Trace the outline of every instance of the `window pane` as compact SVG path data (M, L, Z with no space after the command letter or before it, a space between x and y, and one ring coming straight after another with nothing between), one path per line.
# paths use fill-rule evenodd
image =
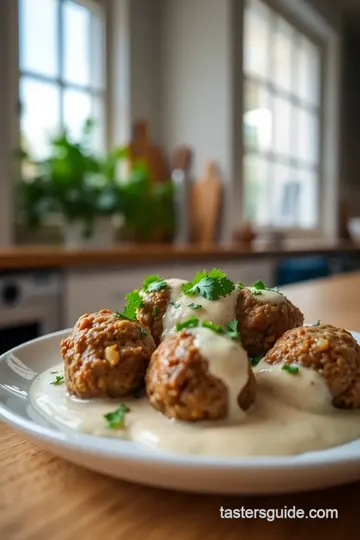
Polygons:
M64 90L64 99L63 103L64 107L64 127L69 130L70 135L76 140L80 139L86 120L92 116L91 105L91 97L88 93L70 89Z
M314 228L317 226L318 218L318 189L319 179L316 173L311 171L303 171L299 173L301 180L300 203L300 224L302 228Z
M91 26L91 12L86 8L68 0L65 0L64 5L64 57L65 79L70 83L86 86L90 84L90 48Z
M269 95L267 90L262 86L250 81L244 81L244 110L243 121L244 143L247 147L256 148L262 150L269 150L272 142L272 115L269 104Z
M301 98L306 100L315 105L318 105L320 100L320 52L309 40L303 37L300 37L297 49L297 83L296 87L298 96Z
M103 99L99 98L93 98L92 105L92 117L95 123L94 127L93 140L93 145L94 151L98 154L102 154L105 150L105 117L104 104Z
M271 197L272 205L272 221L274 226L281 227L294 227L299 226L301 219L300 194L301 190L301 184L297 170L281 164L273 164L273 171Z
M38 159L46 157L49 149L49 137L54 135L58 132L60 125L60 96L58 86L36 81L32 79L23 77L20 82L21 117L21 141L25 148L29 150L32 155Z
M104 59L106 58L105 45L105 28L103 19L94 12L91 17L91 85L97 89L103 89L105 85L105 64Z
M54 77L58 75L58 65L57 61L58 53L57 49L58 39L58 23L57 19L58 11L58 0L20 0L19 5L19 37L20 59L20 69Z
M266 77L268 69L269 37L270 27L269 22L269 11L263 3L252 1L245 11L244 18L244 69L245 73L258 75L262 77Z
M266 160L259 156L251 154L246 154L243 161L244 183L244 213L246 221L252 221L258 224L263 225L270 223L271 209L268 199L268 192L269 180L268 176L269 170L269 164Z
M297 116L296 128L297 144L297 157L301 160L314 165L319 162L318 118L314 115L302 109L298 108L296 112Z
M283 19L278 18L276 29L274 36L274 71L271 77L278 86L283 89L290 92L292 89L292 73L293 33L292 27L286 23Z
M274 96L274 152L280 154L288 156L292 154L292 139L293 127L291 121L292 105L287 101L281 98Z

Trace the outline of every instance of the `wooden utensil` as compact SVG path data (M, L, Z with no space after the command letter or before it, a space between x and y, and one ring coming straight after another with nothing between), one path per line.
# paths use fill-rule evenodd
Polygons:
M193 185L191 198L192 202L192 225L193 237L195 241L200 244L210 244L215 241L220 219L220 215L222 200L223 184L219 174L217 165L210 160L207 164L204 177L200 179Z
M153 144L149 138L148 131L148 124L144 121L136 121L133 126L132 140L129 146L130 162L131 162L137 159L143 159L147 164L149 168L151 180L154 183L159 183L167 181L169 178L169 168L165 158L160 148Z

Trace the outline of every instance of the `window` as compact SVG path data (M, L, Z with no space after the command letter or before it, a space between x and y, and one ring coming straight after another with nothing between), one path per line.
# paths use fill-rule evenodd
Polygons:
M90 117L95 120L93 139L94 150L101 152L105 145L105 111L104 40L104 21L99 7L94 2L69 0L19 0L19 33L20 75L19 88L21 111L20 123L22 144L33 155L39 159L47 156L49 137L58 133L65 127L73 137L78 137L86 119Z
M257 225L291 229L315 229L319 223L319 214L321 110L320 104L321 86L321 51L318 45L264 3L257 0L247 0L244 16L244 88L243 133L244 150L243 173L244 214L246 220L250 220Z

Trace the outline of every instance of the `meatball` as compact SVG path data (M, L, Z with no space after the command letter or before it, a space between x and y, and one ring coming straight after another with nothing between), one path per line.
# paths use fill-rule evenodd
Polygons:
M284 296L280 293L269 291L261 291L256 294L249 288L243 288L239 292L236 309L236 317L238 321L238 329L240 333L243 346L251 357L266 353L283 334L288 330L302 325L304 321L304 317L300 310L295 306Z
M171 290L168 286L160 290L149 292L141 292L143 305L137 309L137 319L141 324L149 329L157 346L160 342L163 329L163 315L164 315L170 300Z
M348 331L329 325L321 325L296 328L288 331L278 340L273 348L266 354L265 361L271 363L296 363L315 370L323 377L333 398L333 405L340 408L360 408L360 346Z
M149 331L136 321L118 318L115 313L108 310L102 310L96 313L82 315L75 325L71 335L61 341L61 352L64 362L65 381L69 393L84 399L99 397L118 397L127 395L144 386L144 377L151 355L155 348L155 344Z
M226 417L228 413L228 389L225 382L212 374L208 362L201 353L195 343L195 334L184 330L166 338L160 345L153 354L146 375L146 391L150 404L167 416L185 421L217 420ZM239 346L240 356L235 359L239 361L239 367L242 360L246 362L245 368L248 374L248 381L237 397L237 404L244 410L248 409L255 400L256 390L256 380L247 359L245 351L243 360L241 356L241 347Z

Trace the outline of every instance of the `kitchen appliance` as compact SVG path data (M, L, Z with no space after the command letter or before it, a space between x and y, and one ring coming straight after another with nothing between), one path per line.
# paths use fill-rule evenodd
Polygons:
M61 326L61 277L59 273L38 272L34 273L12 273L0 275L0 354L20 344L45 334L59 330Z

